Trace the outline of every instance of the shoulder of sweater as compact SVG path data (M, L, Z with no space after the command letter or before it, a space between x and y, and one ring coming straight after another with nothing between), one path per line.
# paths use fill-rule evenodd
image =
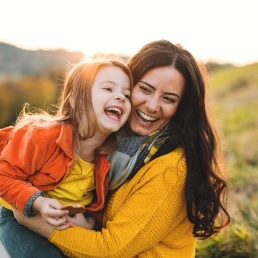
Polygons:
M176 170L185 174L186 168L186 163L184 153L184 151L182 147L180 147L176 149L169 153L159 157L151 161L144 166L142 167L143 171L145 171L150 170L153 175L155 174L160 175L163 170L163 172L171 170Z
M136 184L140 186L146 185L152 182L152 184L159 185L159 187L167 187L172 190L176 188L179 189L185 181L186 173L186 164L184 156L184 152L181 147L176 149L169 153L159 157L149 162L141 168L131 180L131 184Z
M179 147L174 150L153 160L152 162L159 163L178 164L178 162L182 162L185 163L185 160L184 151L182 147Z

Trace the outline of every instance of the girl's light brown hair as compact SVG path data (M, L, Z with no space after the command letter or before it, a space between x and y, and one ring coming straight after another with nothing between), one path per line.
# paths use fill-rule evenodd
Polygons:
M94 80L98 72L102 67L109 66L114 66L120 68L129 77L130 85L130 89L132 89L133 83L131 72L125 63L116 58L102 58L92 61L82 61L71 66L65 76L62 91L59 99L57 108L58 108L56 115L52 116L41 110L37 110L33 112L29 111L28 105L25 106L17 121L17 128L27 123L32 122L36 125L45 127L62 123L71 123L73 129L74 145L75 149L79 140L85 140L93 136L97 127L96 117L93 108L91 91ZM107 139L104 144L97 152L108 153L114 148L114 134L111 134ZM86 115L87 124L86 128L82 123L82 114ZM71 105L71 100L76 104Z

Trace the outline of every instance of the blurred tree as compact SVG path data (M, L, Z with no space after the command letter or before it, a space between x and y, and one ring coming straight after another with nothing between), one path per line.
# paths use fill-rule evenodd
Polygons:
M42 109L46 110L53 105L57 104L58 98L61 88L63 74L59 72L60 79L57 78L53 73L49 76L29 76L23 77L19 79L10 78L6 79L0 83L0 127L8 126L14 122L15 122L17 116L21 110L24 103L28 103L32 107L42 108Z

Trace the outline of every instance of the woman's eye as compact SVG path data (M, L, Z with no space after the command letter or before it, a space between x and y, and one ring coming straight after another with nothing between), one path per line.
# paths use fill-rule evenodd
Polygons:
M144 86L140 86L141 91L144 93L150 93L151 92L148 88Z
M164 101L168 103L176 103L176 99L168 97L163 97Z

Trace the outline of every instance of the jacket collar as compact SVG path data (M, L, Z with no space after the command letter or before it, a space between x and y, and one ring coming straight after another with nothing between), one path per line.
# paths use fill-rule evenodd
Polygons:
M67 155L72 159L74 158L74 154L73 137L73 129L70 123L65 123L61 125L60 133L58 138L57 138L56 142L63 150L66 154Z

